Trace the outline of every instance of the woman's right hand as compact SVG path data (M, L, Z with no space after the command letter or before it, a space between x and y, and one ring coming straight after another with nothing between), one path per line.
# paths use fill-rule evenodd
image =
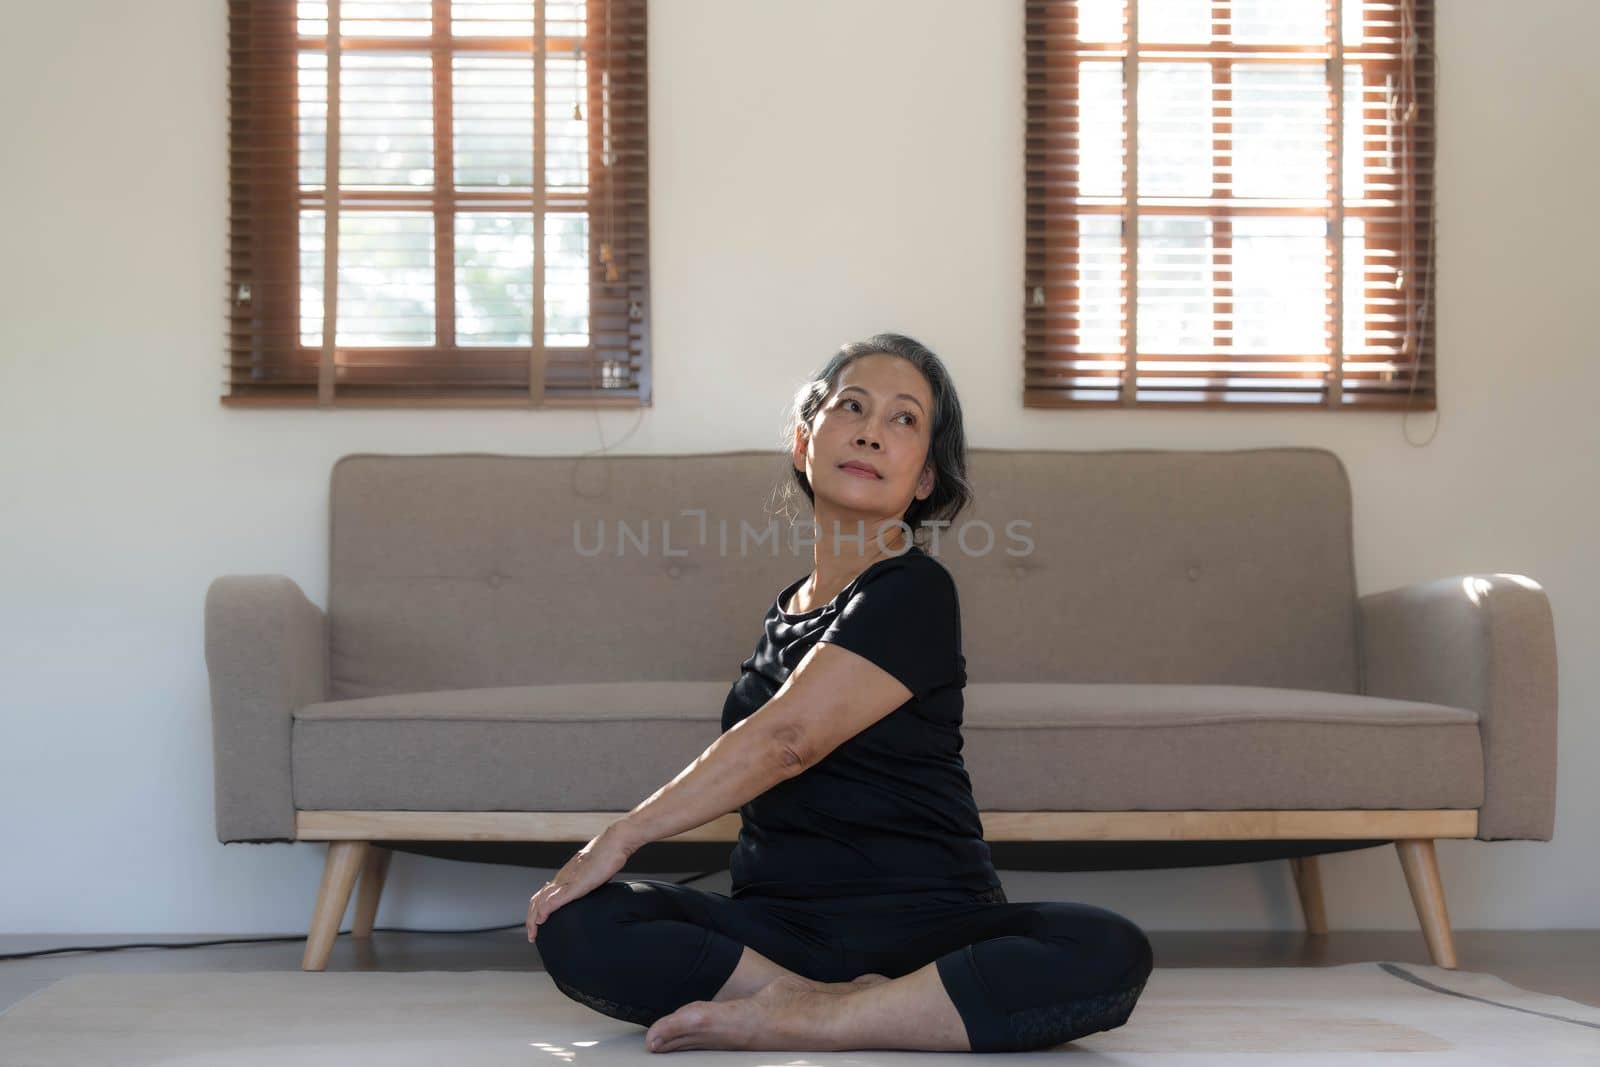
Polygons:
M526 925L530 943L536 939L537 929L554 911L609 881L624 865L629 856L640 847L614 822L588 843L564 865L554 878L534 894L530 900Z

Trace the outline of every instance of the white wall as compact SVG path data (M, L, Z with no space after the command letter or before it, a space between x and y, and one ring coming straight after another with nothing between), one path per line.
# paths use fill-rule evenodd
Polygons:
M841 342L888 328L926 341L953 367L976 446L1044 448L1326 446L1342 456L1354 480L1358 579L1362 592L1470 571L1517 571L1541 581L1553 599L1560 653L1560 803L1554 842L1441 842L1438 856L1457 928L1600 927L1600 830L1589 816L1600 804L1600 588L1594 560L1600 366L1592 325L1600 226L1588 200L1595 183L1600 6L1585 0L1440 0L1440 414L1383 414L1039 411L1020 408L1023 122L1020 0L655 0L651 16L655 406L644 411L247 411L222 408L226 185L225 4L198 0L10 5L0 84L0 201L6 209L0 272L0 638L0 933L305 932L326 846L217 844L201 607L209 580L228 572L285 572L324 603L329 465L347 451L575 453L629 436L621 452L719 451L771 445L788 391ZM1210 868L1080 874L1004 873L1013 899L1073 899L1112 905L1149 928L1298 928L1299 919L1286 862ZM517 921L547 872L399 855L393 864L379 924L459 928ZM1417 928L1392 847L1334 856L1323 863L1334 928ZM727 891L725 873L697 884Z

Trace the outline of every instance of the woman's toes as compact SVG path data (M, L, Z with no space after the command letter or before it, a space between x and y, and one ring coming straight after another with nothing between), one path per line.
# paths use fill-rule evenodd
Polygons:
M708 1010L703 1002L697 1001L685 1005L658 1020L646 1031L646 1048L657 1049L685 1035L702 1029L706 1023Z

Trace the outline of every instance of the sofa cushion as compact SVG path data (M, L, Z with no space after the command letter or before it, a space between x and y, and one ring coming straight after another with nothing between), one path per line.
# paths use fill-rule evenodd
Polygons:
M989 683L967 686L964 754L980 810L1120 810L1475 809L1482 804L1484 775L1478 716L1475 711L1442 705L1331 692L1258 686L1061 683Z
M1477 809L1483 802L1483 760L1476 712L1442 705L1320 691L1237 685L1078 683L970 683L965 690L964 755L980 810ZM627 811L679 773L718 736L727 682L578 683L430 691L309 704L294 715L292 750L295 808L303 810Z

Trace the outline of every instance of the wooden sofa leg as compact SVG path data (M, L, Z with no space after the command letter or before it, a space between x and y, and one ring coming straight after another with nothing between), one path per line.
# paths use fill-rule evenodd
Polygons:
M351 934L352 938L370 938L393 851L389 848L369 844L359 883Z
M302 964L302 971L321 971L325 969L354 885L366 858L370 845L365 841L335 841L330 844Z
M1414 905L1434 964L1444 969L1457 969L1457 959L1436 857L1433 839L1408 839L1395 842Z
M1326 934L1328 930L1318 856L1310 855L1301 857L1291 857L1290 862L1308 934Z

